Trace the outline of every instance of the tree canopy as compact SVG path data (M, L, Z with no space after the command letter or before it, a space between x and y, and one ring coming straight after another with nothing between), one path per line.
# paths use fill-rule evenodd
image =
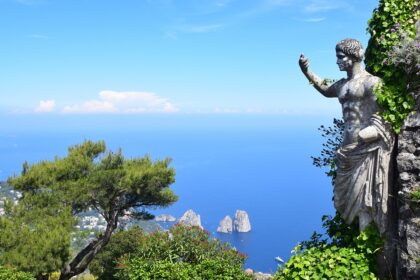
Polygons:
M7 182L23 194L17 205L10 205L5 216L0 219L0 262L15 266L21 270L33 272L39 279L55 270L61 270L60 280L68 279L84 271L92 260L107 243L118 224L120 217L128 215L135 219L147 219L153 217L147 210L151 208L168 206L176 201L178 197L168 188L175 180L175 171L170 165L170 159L152 161L148 155L140 158L125 159L120 149L117 153L107 150L104 142L85 141L84 143L70 147L67 156L30 165L24 163L21 175L10 178ZM94 208L106 221L106 229L69 261L70 234L77 221L75 215Z

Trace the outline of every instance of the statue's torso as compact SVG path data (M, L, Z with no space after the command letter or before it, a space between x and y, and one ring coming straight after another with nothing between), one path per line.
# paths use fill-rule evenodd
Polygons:
M343 145L354 143L358 141L358 134L360 130L370 125L371 116L378 111L378 107L375 94L373 91L374 86L381 80L379 78L371 75L366 72L366 74L354 79L343 79L339 81L334 85L337 91L337 96L342 106L343 119L345 124L344 128Z

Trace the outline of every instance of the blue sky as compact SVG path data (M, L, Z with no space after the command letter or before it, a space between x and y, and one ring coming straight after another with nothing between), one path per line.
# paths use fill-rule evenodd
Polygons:
M63 115L108 114L257 114L341 115L338 101L324 98L311 88L301 73L297 63L301 51L310 58L312 69L322 76L332 78L343 77L336 67L334 48L337 41L347 37L358 38L366 46L368 38L366 31L367 22L379 1L373 0L128 0L0 0L0 111L1 115L53 115L58 121Z

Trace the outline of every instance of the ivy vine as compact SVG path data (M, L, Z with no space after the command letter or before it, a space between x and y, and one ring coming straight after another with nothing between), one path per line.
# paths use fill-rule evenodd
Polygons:
M382 78L383 84L375 90L378 98L378 102L382 109L382 115L386 121L390 122L396 132L399 133L402 123L414 107L415 103L414 99L409 93L408 87L410 76L404 71L404 67L395 63L392 58L393 52L401 43L405 38L414 39L416 35L416 23L420 17L420 5L418 0L380 0L379 5L373 12L373 16L368 22L368 26L367 30L371 36L366 50L365 61L367 70L373 74Z

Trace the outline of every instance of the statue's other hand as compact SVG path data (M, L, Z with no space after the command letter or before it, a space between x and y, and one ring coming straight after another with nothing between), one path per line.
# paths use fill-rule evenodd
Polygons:
M306 58L304 54L301 54L299 60L299 65L301 69L303 72L307 72L309 67L309 61L307 57Z
M369 126L359 131L358 135L363 142L368 143L374 141L378 138L378 133L377 129L373 126Z

